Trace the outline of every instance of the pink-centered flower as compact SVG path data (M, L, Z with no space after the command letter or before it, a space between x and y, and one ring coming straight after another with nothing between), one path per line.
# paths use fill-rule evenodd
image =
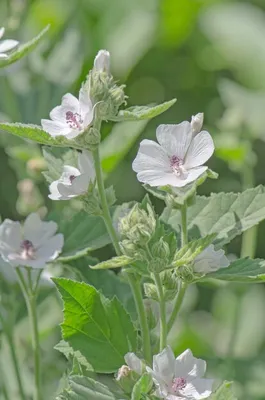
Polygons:
M8 54L5 54L17 47L19 43L17 40L9 39L5 39L7 40L0 41L0 60L2 59L6 59L8 58ZM2 38L5 32L5 28L1 26L0 31L0 39Z
M132 165L133 170L137 173L137 177L139 181L152 186L164 186L169 185L175 187L183 187L194 181L207 170L208 167L203 165L212 155L214 151L214 144L210 134L206 131L198 132L203 116L201 113L193 118L192 122L185 121L176 125L159 125L156 132L158 143L146 139L142 141L137 155Z
M42 128L52 136L54 137L59 136L64 136L68 139L74 139L85 131L92 123L94 116L94 107L87 91L83 86L80 90L78 99L70 93L68 93L63 96L61 105L54 108L50 113L50 120L46 119L42 119L41 122Z
M161 352L153 357L153 369L146 367L147 372L151 374L157 389L156 394L159 398L169 400L193 400L199 400L208 398L211 395L212 391L213 380L203 378L206 370L206 363L204 360L195 358L189 348L176 358L171 348L168 346Z
M58 256L62 249L64 241L64 238L62 234L56 234L57 229L57 225L54 221L45 222L41 220L38 214L32 212L26 219L24 224L6 219L0 226L0 253L4 261L8 262L12 267L26 266L34 268L44 268L47 263L53 261Z

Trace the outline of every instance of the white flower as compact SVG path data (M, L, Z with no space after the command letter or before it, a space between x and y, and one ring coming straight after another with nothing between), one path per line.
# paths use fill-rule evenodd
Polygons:
M170 185L174 187L183 187L197 179L201 174L207 170L207 166L202 166L212 155L214 151L214 146L213 141L210 135L207 131L198 132L195 136L191 122L185 121L176 125L160 125L157 129L156 134L159 144L150 140L143 140L140 145L140 148L132 166L137 175L138 180L151 186L161 186Z
M215 251L214 246L210 245L197 256L194 261L194 265L193 266L194 272L201 273L208 273L216 271L221 268L225 268L229 266L230 264L229 259L225 256L225 252L222 250Z
M124 358L126 363L130 369L140 375L141 375L144 369L144 365L143 363L134 353L130 352L124 356Z
M62 98L62 104L56 107L50 112L50 116L51 120L46 119L42 119L41 123L44 130L54 137L59 136L64 136L68 139L72 139L83 133L91 124L93 120L94 114L94 108L88 93L83 86L79 93L79 99L69 93L65 94Z
M15 48L19 43L19 42L15 40L8 39L6 40L0 41L0 60L3 59L7 59L8 57L9 56L5 53ZM1 26L0 31L0 39L2 38L5 32L5 28Z
M203 113L199 113L194 116L192 116L191 125L192 130L194 135L198 134L201 130L203 125L204 115Z
M103 72L110 73L110 53L106 50L100 50L95 58L94 63L94 70L96 70L98 72Z
M204 376L206 369L206 363L204 360L195 358L189 349L185 351L175 359L173 352L168 345L162 352L153 357L153 369L146 367L147 372L151 374L154 382L157 388L157 396L163 399L170 400L193 399L198 400L207 398L211 395L213 380L201 378Z
M84 194L88 189L90 182L93 182L95 178L95 172L93 160L90 152L84 151L78 155L78 163L79 169L72 166L65 165L63 168L63 173L59 179L51 183L49 187L50 193L49 198L53 200L69 200L80 195Z
M26 266L34 268L44 268L47 263L55 259L61 251L64 241L63 234L55 234L57 229L57 225L54 221L44 222L40 220L39 214L33 213L27 217L23 226L19 222L15 222L7 219L0 225L0 253L3 259L14 267L22 266Z

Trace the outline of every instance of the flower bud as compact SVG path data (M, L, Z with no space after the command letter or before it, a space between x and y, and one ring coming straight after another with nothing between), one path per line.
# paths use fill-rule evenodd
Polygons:
M170 256L170 249L168 243L166 243L162 237L161 237L158 242L155 242L152 247L151 250L151 252L154 258L162 259L164 262L165 265L167 260Z
M204 114L203 113L199 113L194 116L192 116L191 124L192 130L194 135L198 134L201 130L203 123L204 118Z
M108 74L110 73L110 53L106 50L100 50L95 58L94 63L94 70L96 70L98 72L104 72Z

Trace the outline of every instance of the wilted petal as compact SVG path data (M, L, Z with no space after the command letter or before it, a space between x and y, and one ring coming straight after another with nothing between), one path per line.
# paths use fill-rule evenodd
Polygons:
M206 131L202 131L194 137L188 149L185 159L184 166L188 169L200 166L204 164L212 155L214 151L214 144L211 135Z
M7 40L3 40L5 41L0 42L0 53L4 53L9 51L15 48L19 43L18 41L9 39Z
M186 387L182 390L181 389L180 393L189 398L194 398L192 399L198 400L207 398L211 395L212 391L213 380L209 379L194 379L193 381L188 383Z
M187 121L175 125L173 124L163 125L159 125L156 132L157 139L159 143L166 151L169 156L173 156L174 155L178 157L183 160L190 144L192 139L192 133L191 124Z
M126 363L129 367L130 369L134 371L138 374L141 375L143 370L143 365L142 361L134 354L135 353L129 352L124 357Z
M140 172L144 170L152 170L172 172L170 167L170 163L169 158L161 146L155 142L150 140L145 139L140 143L140 147L137 156L133 162L132 167L135 172Z

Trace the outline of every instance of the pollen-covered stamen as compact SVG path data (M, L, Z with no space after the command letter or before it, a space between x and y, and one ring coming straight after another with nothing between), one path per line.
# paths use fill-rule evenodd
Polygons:
M170 159L170 165L173 171L178 175L180 175L183 171L183 167L182 169L183 164L183 160L179 157L175 155L173 155Z
M66 114L66 121L69 126L73 129L77 129L81 130L82 129L82 125L83 121L81 118L81 115L78 113L74 113L71 111L67 111Z
M172 384L172 388L173 392L177 393L180 390L185 388L187 384L187 382L185 378L181 377L176 377L178 378L174 378Z
M24 259L34 259L35 257L35 250L33 244L30 240L25 239L25 240L22 241L20 246L21 248L21 257Z

